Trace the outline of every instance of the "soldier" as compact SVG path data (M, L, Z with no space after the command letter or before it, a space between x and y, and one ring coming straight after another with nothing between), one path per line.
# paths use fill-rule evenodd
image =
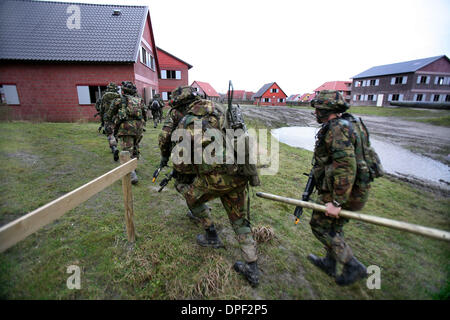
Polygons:
M104 132L107 136L107 139L112 152L114 160L117 161L119 158L119 151L117 148L117 143L116 139L114 135L114 119L108 119L108 113L111 103L114 99L121 98L118 92L118 88L116 84L112 82L107 85L106 91L100 100L100 104L98 112L102 120L102 123L104 127Z
M252 286L257 286L259 282L259 271L257 265L256 243L252 235L250 222L245 214L247 207L246 199L248 179L244 176L233 173L226 164L205 164L203 157L203 162L199 164L174 163L175 188L185 199L190 212L188 215L200 222L206 233L197 236L197 242L200 246L216 248L222 248L223 244L218 235L210 214L210 208L206 205L207 201L219 197L227 213L233 229L236 234L245 262L237 261L234 265L235 270L246 278ZM198 119L203 131L209 128L220 129L225 120L226 114L225 108L215 103L198 97L192 87L186 86L176 88L172 93L171 108L159 136L159 144L161 151L161 167L166 166L170 157L172 148L172 135L176 129L186 129L190 136L192 144L194 139L201 139L201 145L205 146L212 141L201 135L194 135L194 121Z
M350 248L344 239L343 228L348 219L340 218L339 214L341 208L358 211L363 208L368 198L369 184L355 182L357 174L357 164L355 158L356 135L349 122L341 117L342 113L347 110L348 106L341 94L336 91L323 90L310 104L315 108L316 119L322 126L318 133L314 152L313 167L314 177L319 196L319 202L325 205L327 209L326 213L313 211L310 223L313 234L325 245L326 255L323 259L311 254L307 257L311 262L329 275L333 277L338 285L349 285L360 279L364 278L367 274L366 267L355 258ZM336 277L336 261L343 264L342 274Z
M149 104L148 109L150 109L152 114L154 124L154 128L156 128L158 123L162 121L162 109L165 105L159 94L155 94L153 99L151 100Z
M114 119L114 132L118 137L120 141L122 150L130 152L131 158L139 158L139 143L143 136L144 127L147 120L146 114L147 110L143 100L137 94L135 85L132 82L126 81L122 83L122 96L113 100L109 108L107 119L112 122ZM134 184L138 183L138 178L135 171L131 171L131 182Z

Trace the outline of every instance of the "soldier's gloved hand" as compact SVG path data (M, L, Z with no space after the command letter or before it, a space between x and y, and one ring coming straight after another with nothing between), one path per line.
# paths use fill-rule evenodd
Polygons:
M161 157L160 167L162 168L163 167L167 166L168 162L169 159L166 157Z

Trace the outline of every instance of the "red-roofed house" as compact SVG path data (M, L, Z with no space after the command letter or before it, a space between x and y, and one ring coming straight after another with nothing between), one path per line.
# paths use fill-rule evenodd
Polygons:
M182 60L158 47L157 48L158 58L159 62L160 72L160 77L158 82L159 86L159 91L163 100L165 101L170 100L170 96L172 91L179 86L187 86L189 81L188 80L188 70L193 67Z
M309 102L313 99L315 98L316 94L314 93L306 93L302 95L298 100L298 101L303 102Z
M219 100L220 96L219 95L216 91L209 83L197 81L194 81L191 85L191 87L196 88L198 93L204 98L206 99L213 100Z
M319 87L314 90L314 91L317 95L320 91L325 90L334 90L339 91L347 102L350 102L351 96L351 88L352 82L350 81L329 81L331 82L326 82Z
M255 95L253 96L254 100L254 104L260 105L273 106L277 105L282 106L286 105L286 100L287 96L275 81L271 83L268 83L261 87Z

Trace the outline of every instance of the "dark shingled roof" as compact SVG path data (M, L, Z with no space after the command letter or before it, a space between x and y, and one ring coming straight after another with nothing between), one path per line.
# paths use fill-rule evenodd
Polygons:
M369 69L352 77L353 79L370 77L394 74L407 73L414 72L439 59L446 56L442 55L440 56L432 57L403 62L372 67Z
M268 83L262 86L252 97L253 98L261 97L275 82L270 82L272 83Z
M58 61L109 62L136 62L138 51L149 7L141 6L107 5L19 0L0 1L0 59ZM80 29L68 29L67 22L73 11L67 12L69 6L74 5L80 7ZM120 10L121 14L117 16L113 15L114 8Z

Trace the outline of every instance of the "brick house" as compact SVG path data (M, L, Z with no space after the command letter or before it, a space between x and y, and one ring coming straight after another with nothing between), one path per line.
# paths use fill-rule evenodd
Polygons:
M256 105L275 106L275 105L282 106L286 105L287 96L275 81L271 83L264 84L253 96L255 106Z
M187 86L189 82L188 77L188 71L193 66L187 63L182 60L158 47L157 48L158 58L160 70L159 89L162 99L166 101L170 100L170 96L172 91L179 86Z
M209 83L205 82L198 81L194 81L191 85L194 89L195 88L199 95L203 98L215 101L219 101L220 100L220 96L217 92Z
M76 121L81 119L90 120L94 119L96 101L101 95L110 81L119 85L123 81L131 81L135 83L139 93L147 102L158 89L158 60L148 6L107 5L47 2L20 0L0 2L0 90L7 105L2 105L0 113L14 119L53 121Z
M353 77L351 105L365 105L388 106L398 104L421 105L446 104L450 104L450 61L446 55L433 57L403 62L373 67Z
M320 91L325 90L335 90L341 93L343 96L346 102L350 102L351 98L351 90L352 82L350 81L328 81L330 82L326 82L314 90L314 94L318 95Z

